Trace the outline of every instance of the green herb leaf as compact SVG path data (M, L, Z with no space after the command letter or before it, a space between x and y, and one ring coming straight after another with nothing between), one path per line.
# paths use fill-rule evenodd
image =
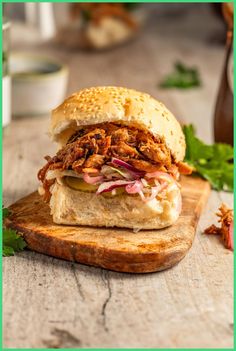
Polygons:
M88 10L83 9L81 12L82 17L85 22L89 21L91 18L91 12Z
M176 62L172 73L168 74L160 84L161 89L162 88L174 88L187 89L193 87L199 86L202 84L201 83L198 71L196 68L191 68L186 66L182 63L180 62Z
M2 211L2 216L3 220L9 215L9 211L8 208L3 208Z
M212 146L204 144L201 140L195 137L196 132L193 125L188 125L190 126L184 126L183 129L185 135L186 143L186 154L185 158L189 160L193 160L193 161L197 159L199 160L203 159L203 160L211 158L213 155L213 150ZM202 157L200 156L198 155L202 155Z
M3 256L9 256L14 255L15 252L18 252L23 250L27 245L22 236L21 236L14 230L3 227L2 234L2 246ZM4 219L9 215L9 211L7 208L3 208L2 213L3 219Z
M216 157L220 160L225 161L232 160L234 155L233 154L233 147L232 149L231 145L219 143L217 143L213 145L213 158L214 156Z
M14 249L10 247L6 246L4 246L3 249L3 255L4 257L9 256L13 256L14 254Z
M217 143L212 145L208 145L196 137L196 133L193 125L183 126L186 142L186 152L185 161L195 168L195 173L196 173L209 181L213 189L218 190L233 191L233 173L234 167L232 162L233 158L233 149L230 145L221 143Z
M127 10L132 11L132 10L137 8L140 4L138 3L123 3L123 5Z

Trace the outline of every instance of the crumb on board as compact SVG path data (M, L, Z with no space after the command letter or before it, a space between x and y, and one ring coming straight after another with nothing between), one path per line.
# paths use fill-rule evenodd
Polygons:
M221 225L221 227L218 227L213 224L204 230L205 235L206 234L213 235L220 235L224 244L224 246L228 249L233 250L233 210L229 208L226 204L222 204L216 214L219 218L218 221Z

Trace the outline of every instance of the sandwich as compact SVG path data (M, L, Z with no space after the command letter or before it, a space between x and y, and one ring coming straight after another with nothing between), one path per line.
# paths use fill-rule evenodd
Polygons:
M45 156L47 162L38 173L38 179L42 184L39 188L39 193L50 206L53 221L58 224L115 227L131 228L135 231L143 229L158 229L172 225L179 217L181 210L181 191L179 181L180 173L190 174L192 170L183 160L185 155L185 140L180 124L173 115L164 105L147 94L126 88L105 86L84 89L70 96L58 107L52 111L50 128L49 132L52 138L59 146L56 155L52 157Z
M133 37L137 33L142 21L142 16L134 11L138 4L122 3L71 3L71 27L73 31L77 28L77 33L70 36L70 43L80 47L90 49L104 49L125 42ZM68 36L65 38L68 43Z

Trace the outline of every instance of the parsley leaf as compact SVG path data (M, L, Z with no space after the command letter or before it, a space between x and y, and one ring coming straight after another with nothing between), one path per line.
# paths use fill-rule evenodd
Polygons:
M10 247L6 246L4 246L3 249L3 255L4 257L9 256L13 256L14 254L14 249Z
M15 230L9 229L3 226L2 235L2 250L3 256L9 256L14 255L15 252L18 252L23 250L27 245L23 238L18 234ZM9 215L9 211L7 208L3 208L2 213L3 220Z
M161 89L162 88L174 88L187 89L193 87L200 86L201 84L199 73L197 69L188 67L182 63L178 62L176 62L174 66L174 69L172 73L168 74L160 84Z
M140 4L138 3L123 3L123 6L129 11L131 11L137 8Z
M186 145L186 152L185 161L194 167L196 173L209 181L213 189L218 190L233 191L233 173L234 167L233 162L233 149L230 145L221 143L216 143L212 145L208 145L196 137L195 129L194 129L193 125L187 125L183 127L183 131L185 135Z
M2 215L3 221L9 214L9 210L7 208L3 208L2 211Z

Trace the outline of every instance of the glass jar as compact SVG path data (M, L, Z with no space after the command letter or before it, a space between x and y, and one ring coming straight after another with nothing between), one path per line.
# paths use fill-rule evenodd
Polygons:
M5 19L3 19L2 30L2 39L3 37L2 46L2 77L3 75L2 82L2 123L3 127L4 127L10 123L11 119L11 80L9 70L9 63L10 41L10 22Z

